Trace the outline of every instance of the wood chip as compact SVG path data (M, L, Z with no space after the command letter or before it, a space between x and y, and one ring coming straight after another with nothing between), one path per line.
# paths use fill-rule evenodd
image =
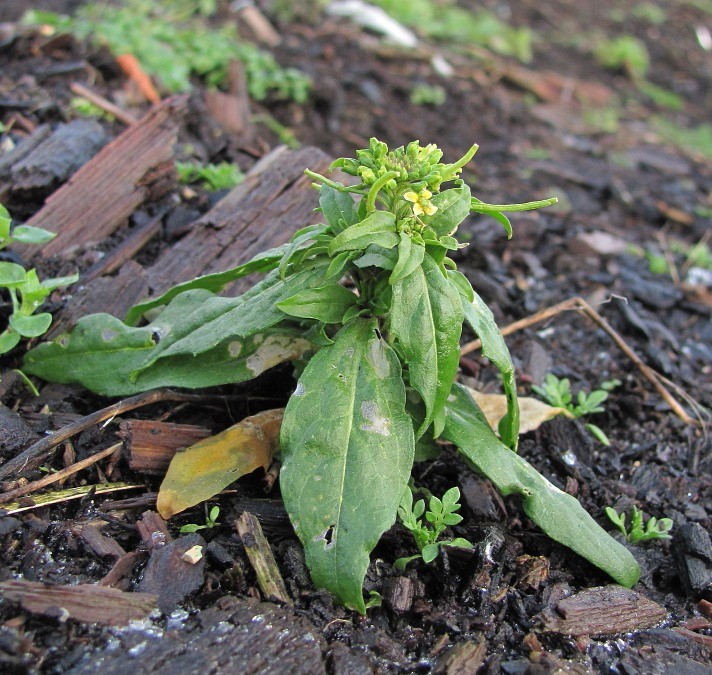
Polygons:
M580 635L599 636L613 635L652 627L664 620L667 616L667 611L657 603L631 590L615 585L591 588L561 600L552 608L545 609L538 617L546 631L576 636Z
M116 540L101 533L98 527L90 522L80 527L79 536L98 557L106 557L119 559L127 553Z
M136 523L136 527L140 535L142 540L147 546L150 551L163 546L173 540L168 530L166 522L157 512L149 510L143 513L141 518Z
M84 584L73 586L56 586L35 582L19 580L0 582L0 593L7 600L20 603L25 610L31 613L57 618L61 621L72 619L82 622L97 623L104 625L127 625L131 620L146 618L156 607L156 596L145 593L127 593L107 587Z
M440 675L472 675L478 672L484 661L487 649L487 645L483 637L479 637L477 640L460 642L447 652L445 656L439 660L434 672Z

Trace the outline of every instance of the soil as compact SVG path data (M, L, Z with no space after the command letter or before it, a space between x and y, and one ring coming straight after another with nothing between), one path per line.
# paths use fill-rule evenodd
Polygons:
M449 551L430 564L412 563L404 574L392 567L395 558L414 552L406 531L395 525L374 551L365 589L379 593L384 602L363 618L335 604L330 594L314 589L276 488L265 497L261 475L246 477L212 502L222 507L218 526L181 536L179 526L206 521L202 506L191 509L163 525L150 515L161 476L134 473L124 459L103 461L69 478L63 488L121 480L144 486L137 492L97 495L0 517L0 579L75 586L97 584L122 560L125 568L113 585L127 592L159 592L161 610L121 628L67 617L59 606L34 612L4 593L0 598L0 671L8 673L82 673L101 668L111 672L170 672L487 673L709 673L712 644L711 462L706 427L681 421L606 332L581 313L569 311L508 336L523 396L549 372L570 378L574 390L590 390L615 377L622 382L592 421L607 433L612 446L598 444L577 420L556 419L521 437L520 452L557 486L577 496L588 511L606 528L605 506L673 519L673 538L630 547L644 571L635 593L663 608L664 618L635 604L625 625L612 616L609 630L558 632L545 617L585 589L610 586L604 574L537 531L514 500L504 499L446 448L437 460L415 466L415 482L438 494L457 484L463 495L463 522L452 532L475 543L474 552ZM691 415L704 417L712 392L711 272L678 252L709 238L712 172L703 147L683 148L664 142L652 121L661 115L688 129L708 122L712 101L708 2L645 2L664 11L666 20L659 26L614 2L459 2L466 8L487 7L515 26L529 26L536 34L532 62L525 65L485 51L424 42L416 51L392 47L346 20L320 17L296 3L290 21L276 10L282 3L258 2L282 38L273 52L280 63L301 69L314 80L308 103L251 102L253 112L271 116L292 131L299 144L316 146L331 157L349 156L373 135L395 146L415 139L438 144L452 160L474 141L481 147L467 177L479 199L496 204L558 195L558 207L513 216L514 238L509 242L493 220L471 217L460 229L469 246L457 253L457 261L503 326L574 296L586 297L645 362L663 375ZM14 24L28 3L0 1L0 121L11 128L2 141L20 145L40 123L56 129L71 119L69 83L79 80L140 116L149 104L132 104L126 81L108 53L71 39L48 38ZM21 349L3 359L0 455L4 463L39 438L111 403L76 387L42 384L35 399L11 370L21 362ZM162 219L157 235L134 259L145 266L184 237L189 225L223 196L174 186L151 200L150 196L115 235L71 259L34 260L42 275L83 271L157 214ZM140 419L196 425L218 432L249 413L282 405L294 386L287 369L278 369L250 384L209 391L200 402L162 403L121 415L121 420ZM248 141L216 129L204 112L201 83L197 82L178 132L178 157L187 147L204 161L232 161L247 171L280 140L261 123ZM673 113L638 92L627 73L603 69L587 49L593 39L625 34L644 39L652 57L648 80L681 96L684 108ZM258 516L293 604L279 605L262 596L234 520L244 510ZM50 473L118 442L119 418L70 439L42 467ZM16 220L30 219L79 166L2 198ZM476 351L462 359L463 377L483 391L497 391L497 374ZM447 94L442 105L414 105L408 96L416 84L438 85ZM182 555L199 539L207 553L188 575L174 573ZM640 248L668 257L668 273L655 274ZM442 78L431 65L433 52L449 61L454 74ZM45 474L35 469L5 481L4 491ZM591 617L613 602L605 588L591 601ZM32 6L68 12L79 3L46 1ZM124 131L121 122L100 122L107 140ZM52 311L72 302L71 294L53 294ZM224 6L218 20L233 20Z

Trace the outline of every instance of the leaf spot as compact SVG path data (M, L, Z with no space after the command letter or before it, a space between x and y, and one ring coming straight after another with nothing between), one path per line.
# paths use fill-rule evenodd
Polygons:
M315 542L324 541L324 549L327 550L332 549L336 542L336 529L334 525L330 525L325 531L313 538Z
M391 421L387 418L381 415L377 405L374 401L363 401L361 405L361 413L367 422L361 425L360 429L364 431L369 431L384 436L390 436L390 430L389 428Z
M297 397L302 396L306 393L306 389L302 382L298 382L296 387L292 395Z
M105 342L109 342L114 339L118 336L118 331L111 329L104 329L101 334L101 339Z
M236 340L229 343L228 348L229 355L233 358L237 358L240 354L242 350L242 341Z
M374 339L369 343L367 359L373 368L377 377L380 379L386 379L390 373L390 365L382 342L378 339Z

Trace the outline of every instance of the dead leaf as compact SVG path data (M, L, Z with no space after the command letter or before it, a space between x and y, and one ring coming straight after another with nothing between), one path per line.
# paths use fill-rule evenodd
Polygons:
M162 517L167 519L188 508L212 497L237 479L261 467L266 470L272 462L273 455L278 446L279 436L284 409L266 411L244 419L221 433L201 441L177 453L173 458L160 489L157 501L157 508Z
M572 414L564 408L553 407L537 399L529 397L519 397L520 413L520 434L535 430L543 423L558 415L574 418ZM474 390L468 387L470 393L484 414L488 422L493 429L497 431L499 422L507 411L507 403L505 395L495 394L485 394Z

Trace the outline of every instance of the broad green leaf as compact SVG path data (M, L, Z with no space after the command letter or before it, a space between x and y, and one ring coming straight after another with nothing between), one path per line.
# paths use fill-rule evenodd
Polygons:
M21 265L10 262L0 262L0 287L13 288L20 286L25 282L26 274L26 270Z
M284 278L287 274L289 264L296 252L303 248L311 249L313 246L302 246L305 244L316 241L320 235L324 233L328 226L321 224L317 224L304 227L297 233L293 237L287 245L285 252L282 256L278 266L280 277ZM327 242L331 241L332 237L328 235Z
M158 307L166 305L179 294L191 290L206 290L216 293L223 289L228 284L238 279L253 273L269 271L276 268L288 246L287 244L259 254L246 263L226 271L202 276L189 281L178 284L165 293L159 296L133 306L128 312L125 318L126 325L135 326L141 317L149 311Z
M500 331L497 326L491 311L477 294L473 291L474 298L471 302L463 301L463 306L465 319L482 343L482 354L495 365L501 373L503 386L507 402L508 413L500 420L499 432L504 444L516 451L519 433L519 407L517 398L514 366L510 354Z
M370 244L376 244L387 249L394 248L399 242L399 237L396 232L395 217L392 213L384 211L375 211L355 225L349 227L334 238L328 248L328 254L332 256L342 251L366 249Z
M447 274L452 283L457 287L465 302L470 304L474 299L474 291L468 279L460 272L456 270L448 270Z
M359 254L351 251L346 251L336 255L331 261L325 273L325 279L334 279L338 281L344 274L347 267L353 258Z
M43 289L50 293L58 288L64 287L76 283L79 279L79 274L76 273L68 276L46 279L42 280L41 285Z
M278 308L290 316L315 319L323 323L339 323L347 310L358 302L358 297L352 292L337 283L304 290L275 304Z
M578 500L555 487L524 459L501 443L494 433L476 404L462 385L455 384L446 407L446 420L443 438L453 443L478 472L489 478L504 496L515 494L522 496L525 514L553 539L568 547L607 573L620 584L631 588L637 581L641 573L635 559L627 549L608 535L581 506Z
M25 225L16 226L12 231L11 238L15 241L25 244L42 244L52 240L57 236L56 233L50 232L41 228Z
M406 277L418 268L423 261L425 253L425 246L412 241L411 237L406 232L400 232L400 242L398 246L398 260L389 279L389 283L393 284L399 280Z
M319 192L319 204L326 219L335 234L339 234L347 227L356 224L358 221L355 204L353 198L348 194L335 189L327 185L322 185Z
M52 316L48 313L44 313L28 316L15 313L10 316L9 323L12 328L23 337L30 338L41 336L47 331L52 321Z
M10 230L11 220L9 213L5 207L0 203L0 249L8 244Z
M426 407L426 416L416 436L421 436L443 408L456 373L459 361L459 346L463 317L462 303L457 289L444 275L432 258L426 255L421 266L408 276L393 285L393 298L391 307L390 330L398 342L398 348L407 365L410 385L421 395ZM440 429L436 429L436 438Z
M21 336L16 332L9 330L4 330L0 335L0 354L6 353L12 350L21 340Z
M354 260L354 265L359 268L376 267L387 270L394 270L398 258L397 253L394 249L386 249L380 246L372 245L367 248L364 254Z
M80 319L72 333L60 336L53 342L40 345L26 354L24 370L50 381L81 384L94 392L109 396L128 395L163 386L197 388L249 380L282 361L296 359L312 347L309 342L297 336L295 332L276 328L244 338L228 337L196 356L188 354L156 358L156 352L171 333L179 331L183 324L197 325L194 320L215 297L210 291L192 290L181 294L171 301L152 324L139 328L127 326L117 318L107 314L94 314ZM225 303L227 298L218 298Z
M246 418L218 434L198 442L174 455L160 488L157 500L157 508L161 516L166 519L212 497L239 478L260 468L268 469L278 445L283 409L265 411Z
M345 604L365 614L362 585L369 562L369 554L385 531L394 523L399 502L410 475L414 451L413 425L405 409L405 388L402 380L400 363L394 351L376 334L374 320L354 319L337 334L333 345L323 348L309 361L286 408L281 438L284 461L280 479L283 498L296 532L304 546L308 566L315 584L332 592Z
M466 184L460 187L449 189L434 195L430 201L439 209L428 221L428 226L434 230L438 237L453 234L464 219L469 215L471 206L471 198L470 189Z

